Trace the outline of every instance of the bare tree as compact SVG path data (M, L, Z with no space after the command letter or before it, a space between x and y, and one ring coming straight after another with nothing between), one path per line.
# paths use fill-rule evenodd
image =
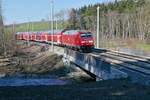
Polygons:
M2 0L0 0L0 53L4 53L2 54L6 55L6 46L4 36L4 26L3 21L2 8Z
M59 23L59 29L64 29L65 27L65 22L64 24L65 20L65 15L66 11L65 10L61 10L56 14L55 15L56 19L58 20L57 23Z
M72 8L70 11L69 15L70 19L69 17L69 23L68 27L74 29L78 27L79 27L78 24L77 13L76 9Z

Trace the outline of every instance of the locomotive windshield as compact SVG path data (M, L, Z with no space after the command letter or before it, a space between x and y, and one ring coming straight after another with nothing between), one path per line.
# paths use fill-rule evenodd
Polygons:
M87 38L92 37L92 34L89 32L82 32L81 34L81 38Z

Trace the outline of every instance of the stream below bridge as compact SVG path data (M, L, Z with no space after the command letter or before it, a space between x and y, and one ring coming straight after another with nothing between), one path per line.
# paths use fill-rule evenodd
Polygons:
M47 74L47 75L30 74L29 74L16 74L12 76L5 76L0 78L0 86L28 86L33 85L31 86L44 85L64 85L69 83L70 82L65 80L61 80L56 76ZM3 76L2 74L1 76Z

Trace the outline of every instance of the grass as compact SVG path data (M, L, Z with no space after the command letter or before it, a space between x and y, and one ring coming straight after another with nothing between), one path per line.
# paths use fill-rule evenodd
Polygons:
M137 43L137 49L140 49L146 51L150 51L150 44L144 42L141 42Z
M149 44L145 42L133 39L131 40L114 40L108 39L110 40L105 40L102 42L100 43L102 43L101 46L101 47L106 48L112 49L123 48L127 48L136 49L148 52L150 51L150 44Z
M36 22L30 22L18 24L15 25L15 32L26 31L37 31L46 30L50 30L51 26L51 22L49 21L40 21ZM13 29L13 25L8 25L7 27L6 25L6 29L5 27L6 32L12 32ZM66 26L67 22L64 22L65 25L63 26L61 22L57 22L58 24L57 25L58 29L61 29ZM56 27L56 23L54 21L54 29Z
M120 43L122 42L118 42L118 40L116 41L117 40L107 39L109 40L105 39L107 40L103 40L103 42L100 42L102 47L105 48L114 49L120 46L122 47L124 45Z

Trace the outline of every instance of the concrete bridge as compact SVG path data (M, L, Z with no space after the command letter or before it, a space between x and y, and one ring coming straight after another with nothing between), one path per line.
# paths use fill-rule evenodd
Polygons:
M63 61L66 67L67 66L71 66L72 63L75 64L85 71L93 75L95 75L97 81L100 80L114 79L123 78L127 78L128 76L127 74L119 70L114 67L104 59L99 57L93 56L92 54L88 53L81 53L77 51L72 50L67 48L64 49Z

